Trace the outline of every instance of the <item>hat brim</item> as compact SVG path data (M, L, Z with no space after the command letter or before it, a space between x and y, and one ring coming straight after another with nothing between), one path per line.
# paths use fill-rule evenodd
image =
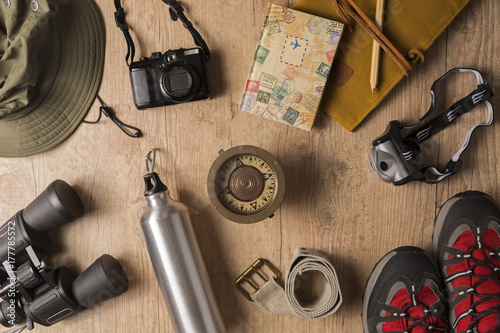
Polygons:
M73 133L87 113L93 103L101 82L104 64L105 46L104 30L100 16L93 0L73 0L59 6L58 12L54 18L55 29L51 33L53 52L61 52L52 55L45 68L57 71L52 84L33 110L19 119L0 119L0 157L21 157L34 155L48 150L59 144Z

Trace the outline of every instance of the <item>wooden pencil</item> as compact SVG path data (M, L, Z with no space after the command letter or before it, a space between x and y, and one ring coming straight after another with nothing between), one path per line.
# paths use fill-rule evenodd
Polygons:
M378 82L380 62L380 46L374 39L373 43L372 60L371 67L370 84L373 92L377 88ZM383 20L385 0L377 0L375 19L375 23L382 32L383 24Z

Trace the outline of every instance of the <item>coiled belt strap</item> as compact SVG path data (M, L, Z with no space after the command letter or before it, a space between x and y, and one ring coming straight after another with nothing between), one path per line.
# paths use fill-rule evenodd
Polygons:
M308 319L317 319L325 317L332 314L337 311L342 302L342 298L338 279L334 268L324 253L314 249L299 248L296 251L286 275L285 287L284 289L279 285L275 279L271 278L255 292L249 296L265 310L274 314L293 315ZM300 279L302 275L309 272L319 272L324 275L326 282L325 288L322 293L317 299L306 303L298 300L295 294Z

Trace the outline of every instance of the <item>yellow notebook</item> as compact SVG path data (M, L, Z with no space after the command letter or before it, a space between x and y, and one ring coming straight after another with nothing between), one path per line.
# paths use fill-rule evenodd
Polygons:
M346 129L350 131L354 130L361 122L385 97L404 76L403 72L387 53L382 51L381 55L379 79L377 88L373 94L370 85L370 74L373 39L354 19L347 15L353 28L353 32L346 31L339 46L339 50L332 71L325 89L325 94L320 107ZM416 1L396 0L386 0L383 33L398 49L401 54L405 56L413 49L425 52L470 0L420 0ZM312 14L321 15L330 19L341 20L332 0L298 0L293 8ZM353 0L366 15L373 19L376 7L376 0ZM412 60L411 65L416 63Z
M323 93L326 82L344 27L341 23L270 3L260 39L256 49L240 105L240 110L270 119L305 130L310 131L313 125Z

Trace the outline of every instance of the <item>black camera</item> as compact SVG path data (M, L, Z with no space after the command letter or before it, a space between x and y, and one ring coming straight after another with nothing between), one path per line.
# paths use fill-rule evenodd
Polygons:
M199 47L188 49L182 49L168 51L162 55L160 52L153 53L150 58L142 58L137 62L130 63L130 75L133 95L135 104L138 109L168 105L192 101L208 99L210 96L205 64L205 58L204 51Z
M63 267L53 270L49 258L40 259L40 255L46 255L52 248L52 243L47 233L52 229L70 222L83 214L83 205L79 197L72 187L62 180L56 180L30 204L25 209L20 211L0 227L0 296L3 300L0 304L0 324L6 327L25 324L28 329L32 329L35 322L45 326L50 326L73 314L84 310L94 304L122 294L128 289L128 279L120 263L110 255L104 255L99 258L80 275L76 277L68 268Z
M124 34L128 50L125 60L129 67L134 103L138 109L142 109L207 99L210 97L209 88L205 63L210 59L210 51L205 41L184 14L184 8L175 0L162 0L168 5L171 18L174 21L180 20L192 36L197 47L188 49L169 50L163 54L155 52L148 58L144 57L134 63L135 46L125 19L125 11L119 0L114 1L116 7L115 18L116 24Z

